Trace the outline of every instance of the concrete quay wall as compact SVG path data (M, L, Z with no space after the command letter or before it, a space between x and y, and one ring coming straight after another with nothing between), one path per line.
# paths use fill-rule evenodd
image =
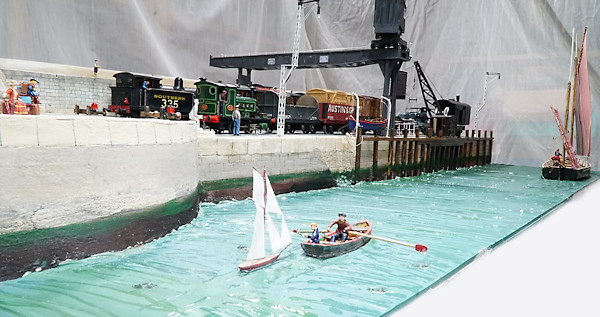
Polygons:
M336 173L348 172L354 168L355 150L355 138L350 135L285 135L280 137L274 134L231 136L197 129L193 122L78 115L45 114L38 116L0 115L0 234L14 232L56 227L89 221L130 211L139 210L191 195L203 183L222 180L251 178L251 168L261 169L264 165L270 175L306 174L323 172Z
M190 195L195 191L198 185L196 127L192 122L174 122L162 120L140 120L92 116L41 115L36 116L0 115L0 233L55 227L84 222L134 210L138 210Z
M269 175L280 175L328 171L333 173L351 171L354 167L354 138L349 135L284 135L280 137L275 134L251 135L234 136L230 135L216 135L212 132L199 132L198 141L198 177L202 182L227 179L246 178L251 177L251 171L253 167L260 170L265 166Z

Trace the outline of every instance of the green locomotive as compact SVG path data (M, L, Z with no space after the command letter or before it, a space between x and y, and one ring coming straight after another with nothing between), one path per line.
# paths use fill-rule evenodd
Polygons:
M202 77L199 81L195 83L196 89L196 97L198 100L198 113L201 117L201 122L218 133L220 133L226 130L232 133L233 124L232 115L235 105L239 105L239 109L242 117L241 122L241 130L249 133L254 125L261 125L269 127L272 120L265 115L259 114L256 99L251 97L253 94L249 88L245 89L234 85L221 83L212 82Z

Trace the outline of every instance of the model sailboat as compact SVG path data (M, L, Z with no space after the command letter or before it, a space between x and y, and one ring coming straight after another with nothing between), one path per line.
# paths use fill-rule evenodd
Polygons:
M264 266L273 262L277 259L283 250L293 242L283 214L278 203L265 170L262 175L253 168L253 193L252 198L256 207L256 213L254 223L254 231L251 246L246 260L237 266L241 270L247 271ZM265 228L268 233L272 252L270 255L265 255ZM281 234L272 218L271 214L277 214L281 219Z
M561 120L560 115L556 109L552 108L553 113L561 135L563 143L565 155L556 155L542 165L542 176L547 179L568 180L582 180L590 177L591 166L589 159L591 144L591 101L588 74L588 70L586 48L586 43L587 27L584 32L581 49L578 58L575 59L575 69L572 106L569 110L569 96L571 91L571 87L569 82L567 97L567 105L565 113L565 120L564 127ZM573 148L573 123L575 123L576 129L576 136L575 151ZM569 112L572 112L572 116L569 133Z

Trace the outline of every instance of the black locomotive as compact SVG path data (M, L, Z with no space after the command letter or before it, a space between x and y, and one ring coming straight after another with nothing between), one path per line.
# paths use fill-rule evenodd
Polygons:
M162 78L126 72L122 72L114 75L116 82L115 87L110 87L112 92L111 103L108 107L108 111L124 116L137 117L145 117L149 116L173 119L189 119L189 114L193 106L194 90L188 90L183 87L183 80L177 77L173 87L163 86L161 83Z

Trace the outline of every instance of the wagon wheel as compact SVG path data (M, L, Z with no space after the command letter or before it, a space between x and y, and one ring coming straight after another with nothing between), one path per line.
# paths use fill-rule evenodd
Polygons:
M310 129L309 125L304 125L303 123L302 127L302 131L304 134L308 134L310 132L309 129Z
M309 131L311 134L315 134L316 133L316 129L315 125L311 124L309 127Z
M334 132L334 130L333 126L329 125L327 125L325 129L326 129L326 133L331 134L335 133Z
M86 108L86 115L91 115L91 108L92 107L88 106Z
M79 105L75 105L74 112L75 114L79 114Z
M106 116L107 114L107 112L106 108L103 108L102 113L103 116Z

